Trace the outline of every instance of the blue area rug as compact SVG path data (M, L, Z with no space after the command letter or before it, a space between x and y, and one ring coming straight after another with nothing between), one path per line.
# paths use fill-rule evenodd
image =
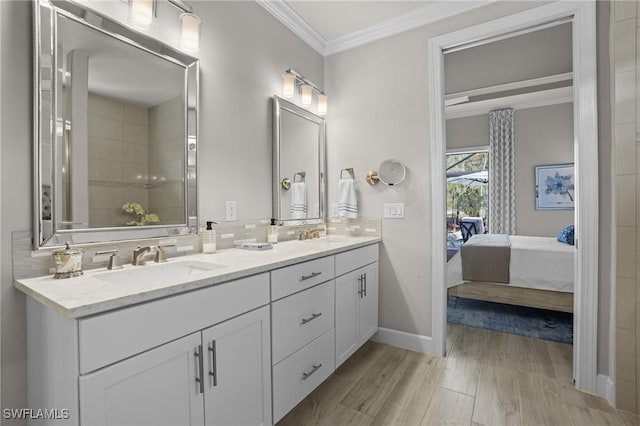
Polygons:
M490 302L449 296L447 302L447 318L448 322L532 337L564 343L573 344L573 313L568 313Z

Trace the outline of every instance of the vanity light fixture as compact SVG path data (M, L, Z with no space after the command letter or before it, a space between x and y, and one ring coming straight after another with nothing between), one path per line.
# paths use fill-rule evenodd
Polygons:
M317 113L320 115L325 115L327 111L328 103L328 96L324 94L319 94L317 97Z
M293 69L287 69L283 75L283 91L282 93L284 98L293 98L295 95L296 87L300 85L300 104L306 108L312 107L313 101L313 95L315 91L317 93L316 100L317 100L316 111L318 115L324 115L327 113L328 105L328 96L312 82Z
M168 3L183 11L180 15L180 33L179 48L186 52L193 53L199 51L201 19L193 13L193 8L182 0L167 0ZM141 30L148 30L153 28L153 21L156 15L157 9L156 0L129 0L129 16L128 21L134 27Z
M285 72L283 75L283 98L293 98L295 93L296 82L296 78L293 74Z
M155 0L130 0L129 6L129 15L128 19L130 24L134 27L141 30L148 30L152 28L154 16Z
M180 48L185 51L190 52L196 52L199 50L200 30L200 25L201 21L199 17L192 13L183 13L180 15L181 25L181 29Z
M312 102L312 98L313 90L312 86L311 86L307 84L303 84L301 87L301 102L302 106L308 107L311 106Z

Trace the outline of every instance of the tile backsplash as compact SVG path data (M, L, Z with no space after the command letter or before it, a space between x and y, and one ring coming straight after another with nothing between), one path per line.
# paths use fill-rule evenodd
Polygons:
M95 255L100 251L118 249L123 264L131 263L133 250L138 246L176 245L165 249L169 258L182 256L201 252L200 236L179 236L162 238L73 245L84 249L83 270L88 270L106 267L110 255ZM32 247L32 236L30 231L14 231L12 235L13 259L13 277L18 278L29 278L46 275L53 274L53 260L52 253L56 248L51 248L34 251ZM269 223L268 219L245 221L222 222L215 226L217 245L217 249L226 249L234 247L234 243L238 241L266 241L266 236ZM326 227L327 234L381 237L381 218L360 218L356 219L330 218ZM287 241L296 239L300 230L322 228L322 224L279 227L279 242Z

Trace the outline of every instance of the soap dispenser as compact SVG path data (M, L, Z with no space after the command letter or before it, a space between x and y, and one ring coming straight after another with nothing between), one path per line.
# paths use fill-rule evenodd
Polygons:
M267 242L272 243L277 243L278 241L278 227L276 224L276 219L272 218L270 226L268 227L267 238Z
M213 221L206 221L206 229L202 233L202 252L208 254L216 252L216 233L212 226L212 225L217 223Z

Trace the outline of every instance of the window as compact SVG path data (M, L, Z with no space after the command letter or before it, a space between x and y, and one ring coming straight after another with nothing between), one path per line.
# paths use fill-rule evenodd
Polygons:
M488 176L489 154L488 149L460 152L452 152L446 154L447 168L447 233L454 233L459 231L459 220L466 216L481 217L486 225L488 221Z

